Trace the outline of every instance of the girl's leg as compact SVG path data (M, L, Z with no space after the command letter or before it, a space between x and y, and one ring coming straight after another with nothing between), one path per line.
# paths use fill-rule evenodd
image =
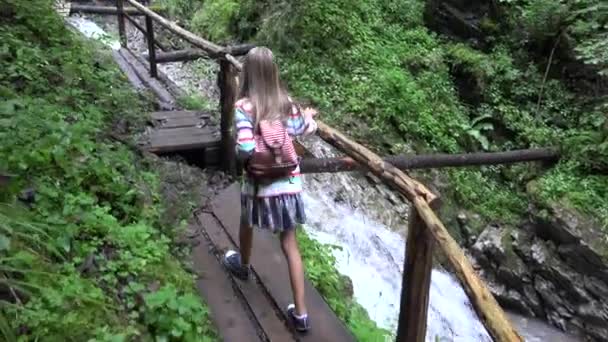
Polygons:
M236 251L232 250L227 251L223 258L223 262L233 275L243 280L248 280L250 272L250 260L252 248L253 227L243 222L241 222L239 231L240 253Z
M291 284L294 296L295 310L296 315L301 316L307 314L307 309L305 303L304 272L302 261L296 238L296 229L291 229L282 232L280 236L282 249L287 259Z

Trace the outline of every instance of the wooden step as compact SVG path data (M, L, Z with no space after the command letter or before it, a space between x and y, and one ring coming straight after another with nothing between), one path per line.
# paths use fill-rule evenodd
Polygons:
M150 133L149 140L149 144L146 148L148 151L156 153L163 153L195 150L219 146L221 140L219 130L209 126L200 127L192 126L187 127L183 127L159 129L153 129Z

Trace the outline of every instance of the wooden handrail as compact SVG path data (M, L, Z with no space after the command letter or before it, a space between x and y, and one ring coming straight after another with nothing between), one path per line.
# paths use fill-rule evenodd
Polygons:
M559 152L553 149L525 149L519 150L500 152L468 153L460 154L437 154L415 155L404 155L388 156L383 158L384 161L391 164L401 170L466 166L489 165L506 164L531 161L556 162L559 158ZM318 173L322 172L329 173L356 171L366 169L352 158L348 157L337 157L333 158L306 158L301 161L299 170L303 173Z
M70 13L80 13L78 12L85 13L98 14L111 15L115 15L119 13L119 8L112 6L106 6L86 5L70 3ZM135 8L129 7L124 8L124 12L131 15L137 15L135 16L144 15L140 11Z

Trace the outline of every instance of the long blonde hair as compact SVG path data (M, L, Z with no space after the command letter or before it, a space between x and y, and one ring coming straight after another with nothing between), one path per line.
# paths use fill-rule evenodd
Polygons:
M285 121L291 113L292 105L287 93L282 84L280 79L278 67L274 60L273 54L270 49L263 47L255 47L248 52L243 65L240 95L241 98L247 97L252 104L255 115L255 130L258 130L258 125L261 120L280 120Z

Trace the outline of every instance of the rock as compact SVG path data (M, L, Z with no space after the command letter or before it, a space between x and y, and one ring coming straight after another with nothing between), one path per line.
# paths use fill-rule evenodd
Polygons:
M599 255L594 252L588 245L581 241L581 244L572 244L560 246L558 249L560 255L569 265L578 270L578 272L588 275L592 275L601 278L604 282L608 283L608 269Z
M608 339L608 325L599 326L595 326L587 325L585 327L584 333L587 335L597 339L597 341L607 341Z
M536 220L537 220L536 229L537 233L540 237L554 241L559 244L569 244L579 242L581 235L578 217L565 209L554 207L550 209L549 214L542 213L541 215L537 215Z
M588 303L591 299L587 293L581 286L583 282L582 276L566 265L560 262L552 261L549 269L551 274L551 278L553 278L553 282L566 292L569 302L580 303Z
M608 326L608 306L599 302L595 301L577 307L576 312L584 321L587 324Z
M502 242L508 230L496 225L490 225L483 231L471 249L473 256L479 259L481 265L484 265L483 258L487 259L494 268L501 263L505 261L506 257L505 249Z
M525 315L530 316L534 316L534 311L529 307L525 298L516 290L510 289L497 298L500 304L506 308L513 310Z
M559 294L555 288L552 282L549 281L540 276L534 276L534 288L543 301L545 308L546 312L548 308L551 311L556 311L560 306L564 306L562 300Z
M530 248L530 259L534 267L541 268L550 258L555 257L547 247L547 246L542 240L535 239L533 243Z
M566 331L567 327L567 323L565 319L560 316L557 312L549 312L547 315L547 320L554 326L562 330L562 331Z
M342 190L338 190L335 195L334 198L334 202L338 203L342 203L346 201L344 194Z
M513 230L511 234L512 240L512 247L514 251L526 264L531 262L531 248L534 237L530 230L525 225L521 229Z
M513 254L508 256L507 261L499 266L497 270L497 279L503 282L510 288L514 288L519 290L523 288L523 283L529 283L532 281L528 275L528 271L525 265L521 259L517 255Z
M604 299L608 298L608 285L604 282L594 277L590 276L584 276L583 281L584 287L597 299Z
M523 286L523 293L527 303L530 308L534 313L535 317L544 317L545 314L542 303L536 291L532 285L527 284Z
M470 246L474 244L477 239L477 235L482 231L483 227L483 223L481 217L477 214L472 214L470 215L463 211L460 211L456 217L456 221L460 230L461 235L466 246Z
M599 224L592 219L581 214L575 210L559 203L552 203L547 210L539 210L533 209L532 215L537 235L544 239L553 241L559 246L569 247L571 253L573 249L580 253L583 258L594 265L602 265L608 262L608 254L604 251L608 250L608 245L605 240L605 232L601 229ZM576 268L576 265L571 265Z

